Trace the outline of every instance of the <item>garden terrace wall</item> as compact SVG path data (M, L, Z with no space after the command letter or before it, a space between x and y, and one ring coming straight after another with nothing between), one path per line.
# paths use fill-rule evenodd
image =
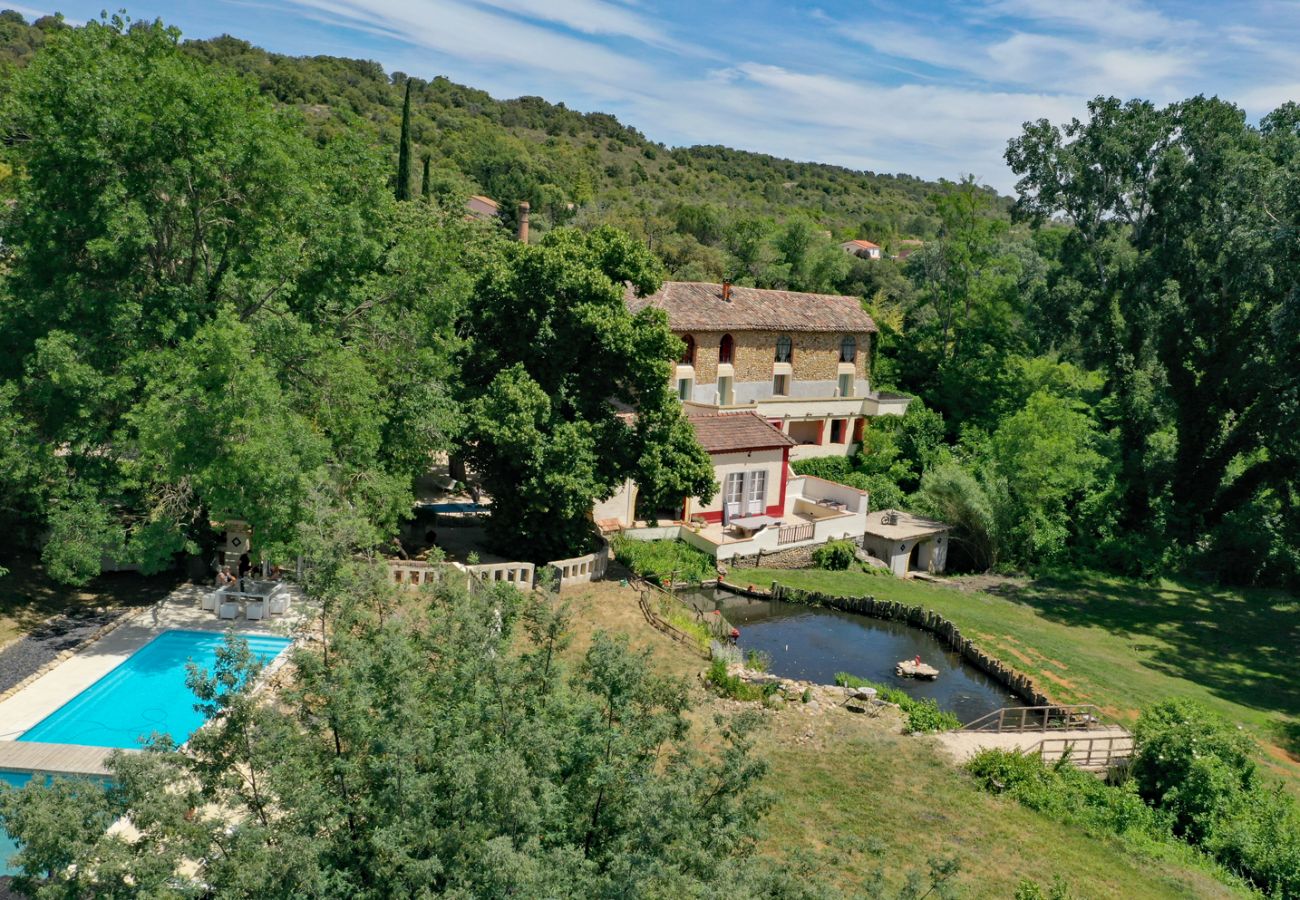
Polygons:
M547 564L556 570L559 577L559 585L566 586L601 580L605 575L612 549L605 543L598 551L582 556L565 560L553 561Z
M965 660L1029 704L1037 706L1051 705L1054 701L1038 689L1031 679L981 650L971 641L965 638L954 624L932 610L919 606L909 606L895 601L879 600L871 596L843 597L792 588L779 583L773 583L772 598L791 603L823 606L886 620L898 621L933 634Z

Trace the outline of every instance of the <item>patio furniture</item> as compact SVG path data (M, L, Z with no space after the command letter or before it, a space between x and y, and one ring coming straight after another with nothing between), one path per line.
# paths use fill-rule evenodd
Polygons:
M282 585L278 585L268 598L267 603L267 611L269 615L279 615L286 614L289 607L289 597L288 590Z
M266 605L264 601L260 601L247 602L245 610L245 618L250 621L260 620L264 617Z
M240 611L240 604L232 601L221 602L218 612L219 618L224 620L228 619L233 620L237 617Z
M215 591L205 592L201 599L201 609L215 612L220 601L220 590L213 590Z
M763 515L733 518L730 524L744 536L752 536L770 526L779 526L783 520L774 517Z

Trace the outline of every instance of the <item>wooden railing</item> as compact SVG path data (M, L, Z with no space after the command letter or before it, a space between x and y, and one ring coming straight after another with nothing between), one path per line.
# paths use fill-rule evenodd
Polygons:
M685 604L675 595L643 579L633 579L638 592L638 604L645 619L650 625L674 640L701 654L705 659L709 659L709 652L700 648L695 638L675 627L660 614L656 608L662 602L670 601L692 611L698 620L705 624L705 617L697 610ZM719 615L717 619L722 622Z
M1051 763L1068 756L1070 763L1084 769L1108 769L1132 757L1134 749L1134 741L1131 734L1088 737L1056 737L1043 739L1029 753L1037 753L1044 762Z
M1034 706L1003 708L992 712L963 726L960 730L966 732L1029 732L1068 731L1107 729L1115 727L1103 722L1099 708L1092 704L1076 705Z
M814 539L815 523L803 523L801 524L780 526L778 533L777 545L782 545Z

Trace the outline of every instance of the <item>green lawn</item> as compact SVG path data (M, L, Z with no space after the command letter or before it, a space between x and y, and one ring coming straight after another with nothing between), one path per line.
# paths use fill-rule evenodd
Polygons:
M1011 898L1021 878L1028 876L1047 889L1058 876L1069 886L1071 897L1212 898L1253 896L1248 890L1221 882L1190 847L1164 847L1150 855L1127 847L1110 835L1091 835L1081 828L1057 822L1012 800L982 792L965 773L940 756L927 737L900 735L883 731L818 734L816 747L790 741L790 728L777 717L759 740L758 749L772 766L763 785L779 798L767 818L765 852L784 854L800 849L823 854L822 875L851 894L874 869L883 867L896 888L910 870L925 872L930 857L957 857L961 864L957 881L961 898Z
M1176 581L1147 584L1091 574L1039 579L996 595L860 572L744 570L743 580L760 584L776 580L794 587L849 596L869 595L931 608L948 618L980 646L1035 678L1049 696L1058 701L1095 703L1122 719L1132 720L1142 707L1171 696L1194 698L1252 730L1265 745L1270 766L1300 787L1300 681L1294 674L1300 651L1300 601L1280 593L1260 590L1236 591Z

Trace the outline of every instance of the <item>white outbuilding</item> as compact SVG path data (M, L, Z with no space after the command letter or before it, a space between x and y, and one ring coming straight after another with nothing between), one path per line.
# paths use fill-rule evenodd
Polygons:
M887 562L895 577L906 577L911 570L936 574L944 571L948 549L950 527L944 523L893 509L869 513L862 546L869 554Z

